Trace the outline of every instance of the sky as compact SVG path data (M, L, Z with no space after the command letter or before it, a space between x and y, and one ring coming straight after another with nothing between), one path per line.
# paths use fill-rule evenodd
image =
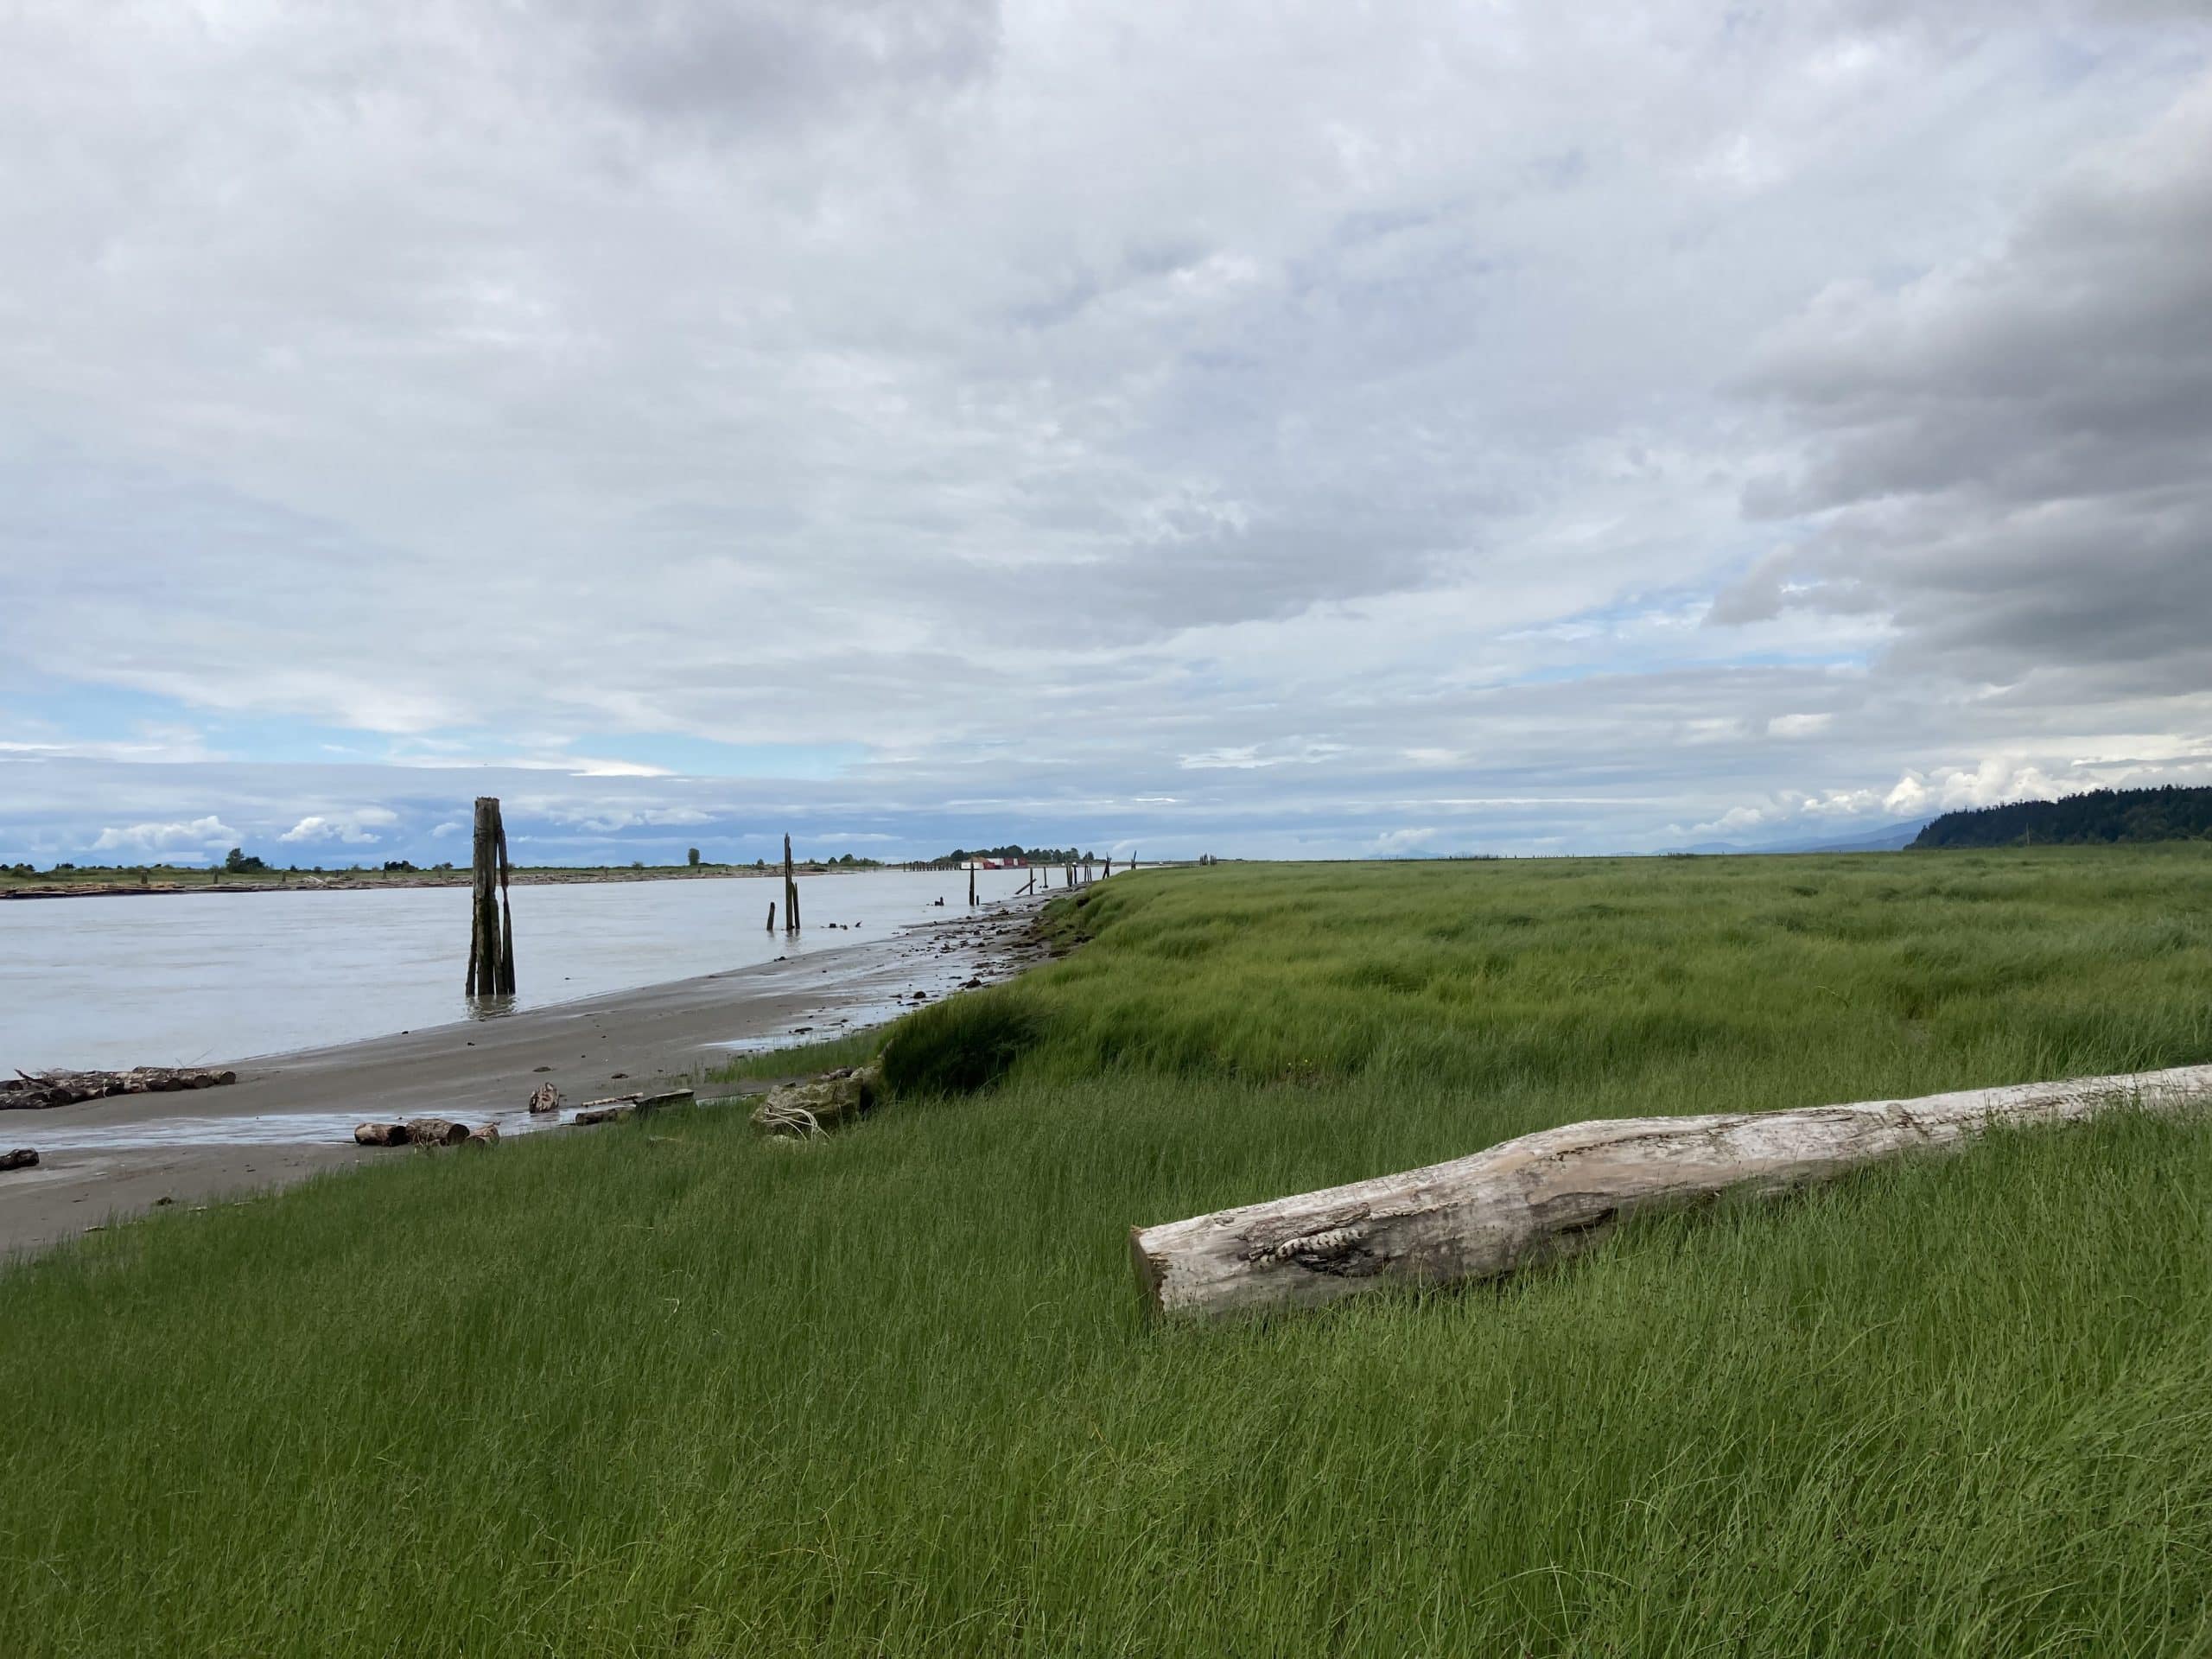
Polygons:
M327 8L263 0L12 0L0 34L0 861L204 861L233 846L299 865L466 857L469 798L497 793L520 862L761 857L788 831L812 855L905 856L1011 840L1164 858L1573 853L1843 836L1956 807L2107 785L2212 783L2212 7L2174 0L1794 0L1794 3L1071 3L1069 0L402 0Z

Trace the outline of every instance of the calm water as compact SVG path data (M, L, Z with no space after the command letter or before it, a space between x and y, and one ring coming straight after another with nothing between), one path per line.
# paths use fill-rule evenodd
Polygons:
M467 888L128 896L0 902L0 1068L103 1067L231 1060L456 1021L470 1016L463 986L469 927ZM805 931L797 942L764 930L767 902L781 899L779 879L692 880L513 888L519 1007L531 1007L756 963L780 957L888 938L904 925L965 911L965 874L886 872L799 878ZM1009 897L1027 881L1027 872L981 872L980 897Z

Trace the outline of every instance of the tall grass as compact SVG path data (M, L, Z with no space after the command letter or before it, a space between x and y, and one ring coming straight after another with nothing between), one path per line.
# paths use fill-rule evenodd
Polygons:
M0 1653L2195 1654L2212 1631L2212 1127L2126 1117L2064 1134L2004 1135L1961 1159L1887 1167L1780 1205L1736 1205L1627 1228L1579 1262L1495 1288L1389 1294L1306 1316L1201 1331L1146 1326L1127 1274L1125 1226L1414 1164L1586 1115L1790 1104L2212 1058L2212 859L2188 849L1814 860L1217 869L1116 878L1053 918L1083 949L1020 982L918 1017L922 1053L957 1054L962 1021L1028 1033L995 1085L938 1070L858 1129L804 1147L758 1143L735 1113L707 1109L467 1159L423 1156L206 1215L164 1215L0 1274Z

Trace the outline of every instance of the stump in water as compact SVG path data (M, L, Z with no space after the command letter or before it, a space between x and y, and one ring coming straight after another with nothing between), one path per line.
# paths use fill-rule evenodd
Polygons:
M557 1087L550 1081L538 1085L528 1100L528 1111L534 1115L556 1113L562 1106L562 1096Z
M465 994L473 996L514 994L516 988L516 969L508 887L510 870L507 846L498 798L486 796L475 800L472 873L472 936Z

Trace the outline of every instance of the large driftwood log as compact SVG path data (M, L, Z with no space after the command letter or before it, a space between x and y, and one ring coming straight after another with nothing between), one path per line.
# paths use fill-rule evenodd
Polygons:
M2152 1072L1964 1091L1919 1098L1750 1114L1594 1121L1533 1134L1451 1162L1147 1229L1132 1229L1131 1249L1142 1295L1150 1306L1169 1315L1210 1317L1265 1309L1319 1306L1381 1285L1486 1280L1582 1249L1620 1217L1734 1190L1774 1195L1910 1151L1952 1147L1993 1126L2072 1122L2122 1105L2164 1113L2212 1103L2212 1065Z
M185 1090L235 1084L235 1071L200 1068L138 1067L122 1071L53 1071L37 1074L17 1072L14 1077L0 1079L0 1109L44 1109L120 1095Z
M36 1166L40 1161L38 1153L33 1148L17 1148L0 1154L0 1171L11 1171L16 1169Z

